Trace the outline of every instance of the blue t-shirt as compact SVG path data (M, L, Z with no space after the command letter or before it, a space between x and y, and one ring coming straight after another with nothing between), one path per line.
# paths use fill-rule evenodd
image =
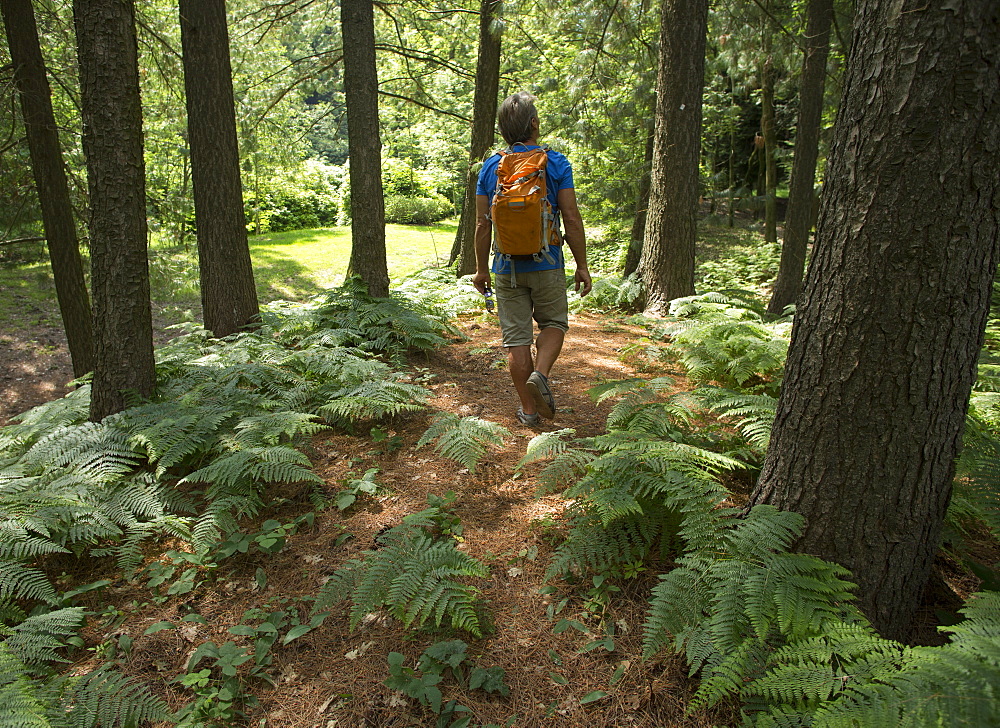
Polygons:
M567 158L560 152L549 149L547 168L547 195L554 212L558 212L557 196L558 190L574 188L572 168ZM497 180L497 170L502 156L498 153L486 159L479 173L476 194L486 196L491 203L496 190ZM550 253L555 263L550 263L544 259L537 261L529 258L524 260L518 259L515 264L517 272L527 272L564 268L563 245L550 246ZM510 274L510 264L499 255L494 255L492 270L493 274ZM540 148L539 145L519 144L512 145L512 151L522 151Z

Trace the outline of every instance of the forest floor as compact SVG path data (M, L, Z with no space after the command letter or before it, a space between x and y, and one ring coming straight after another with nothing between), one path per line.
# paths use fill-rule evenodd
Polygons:
M209 583L186 595L158 599L142 582L129 582L107 571L109 564L63 564L69 584L116 578L114 586L94 596L89 606L106 614L92 619L85 637L89 647L132 639L124 671L150 684L177 709L192 696L175 683L199 643L234 639L227 629L244 621L249 609L298 608L306 619L311 599L331 572L373 545L377 533L427 506L427 495L457 494L452 509L464 526L462 549L486 564L492 575L478 586L495 630L481 640L453 633L412 632L390 619L377 619L350 632L344 608L338 608L323 626L274 651L273 687L261 680L246 687L261 703L249 711L247 725L290 728L435 725L433 713L381 684L389 675L386 657L392 651L404 653L411 668L424 648L443 639L464 638L472 666L504 668L508 698L462 689L449 677L440 685L446 701L453 697L472 710L473 725L503 724L516 715L515 726L708 726L726 721L718 714L684 715L694 686L680 658L641 661L641 634L649 592L657 577L651 570L623 583L603 618L616 626L615 649L579 652L593 637L572 628L554 635L557 619L572 618L597 631L594 614L583 607L588 586L557 583L557 594L540 595L566 501L556 496L538 496L537 466L516 467L535 431L519 424L497 325L477 316L457 323L468 338L412 359L414 373L432 393L427 411L379 425L384 439L377 444L367 432L352 434L332 430L316 435L308 453L331 498L349 477L360 477L372 466L390 495L363 501L341 513L334 506L316 514L314 525L293 535L280 553L239 555L225 561ZM586 314L572 316L568 340L551 378L559 412L542 429L574 428L578 437L602 434L610 403L596 405L586 392L598 382L633 377L637 372L622 359L621 349L646 333L618 319ZM0 338L0 425L21 411L67 393L72 372L59 326L8 326ZM511 431L504 448L491 451L472 473L416 443L437 411L484 418ZM262 517L288 522L311 509L308 488L271 494L286 501ZM151 625L197 613L206 621L144 636ZM73 669L87 670L97 661L96 650ZM545 610L569 599L553 620ZM258 586L258 568L267 572L266 588ZM593 700L595 690L608 695Z
M437 719L428 709L384 686L390 652L402 652L411 668L423 650L439 640L460 638L468 642L469 667L503 667L509 697L460 688L451 676L440 684L445 700L454 699L471 709L472 725L698 727L729 724L736 716L731 708L685 713L696 684L679 656L641 660L642 627L650 591L665 563L616 584L621 588L602 609L586 603L591 583L548 582L544 575L561 532L560 516L568 503L558 496L539 494L536 465L517 467L535 431L516 422L516 406L496 323L480 316L457 322L466 337L410 361L414 377L433 393L427 410L351 434L330 429L315 436L307 452L329 498L371 467L388 495L363 499L343 513L332 506L317 513L311 526L300 528L277 555L252 552L228 558L194 590L180 595L157 594L142 581L127 581L108 561L64 562L64 588L106 577L115 583L106 590L81 597L94 612L84 636L89 649L71 669L83 673L115 651L107 645L130 645L117 654L126 673L145 682L177 709L193 696L177 684L197 646L205 641L251 643L228 632L233 625L260 623L259 611L286 610L307 620L312 599L331 572L374 546L378 533L427 506L428 495L456 494L452 509L463 525L461 548L487 565L491 576L477 584L494 629L483 639L452 633L415 632L386 617L375 616L351 632L344 607L337 607L323 625L286 645L273 647L272 685L260 680L244 685L260 704L247 710L247 719L216 723L274 728L337 728L434 726ZM630 358L622 350L648 333L622 319L595 314L573 315L566 345L551 378L559 410L544 430L571 428L581 437L602 434L611 403L594 404L587 391L601 381L666 374L685 387L684 378L665 364ZM72 374L61 330L37 324L7 327L0 337L0 424L18 412L64 394ZM426 447L414 447L437 411L480 417L510 430L505 447L491 451L472 473ZM279 505L261 516L289 523L311 510L310 487L285 487L272 493ZM947 590L924 609L928 616L939 605L952 606L974 586L957 571ZM614 649L582 649L600 633L599 620L615 626ZM587 630L553 631L562 618L575 620ZM166 561L162 544L148 555L149 562ZM180 626L145 634L150 627L162 621ZM540 594L545 586L555 586L555 593Z

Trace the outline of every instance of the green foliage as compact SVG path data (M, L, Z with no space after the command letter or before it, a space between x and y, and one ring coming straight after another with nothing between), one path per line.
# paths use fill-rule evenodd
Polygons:
M963 440L963 449L958 463L952 498L949 508L948 524L955 530L961 532L969 522L979 522L986 526L995 538L1000 538L1000 394L993 392L973 393L970 403Z
M429 707L434 714L439 715L437 725L447 726L456 713L466 713L470 710L454 701L442 705L443 696L438 686L444 679L447 671L461 686L464 682L464 663L469 662L466 651L468 646L463 640L449 640L435 643L426 649L419 658L415 669L405 666L405 656L392 651L388 656L389 676L383 684L416 700L422 705ZM504 669L497 667L486 668L473 667L468 680L468 690L482 689L488 693L504 696L509 695L509 688L504 682ZM449 724L453 726L468 726L468 718Z
M292 326L302 327L306 323L314 333L300 342L305 347L313 343L352 348L362 352L384 354L398 361L409 349L428 350L442 345L446 342L445 336L457 333L443 312L428 305L409 302L397 293L387 299L369 296L360 279L349 280L342 288L332 290L314 309L310 321L294 320ZM288 327L289 334L294 332Z
M751 238L741 245L728 245L724 253L717 258L700 262L696 268L696 289L704 293L713 292L727 292L733 290L751 290L760 295L764 293L766 287L772 284L777 275L781 249L778 243L765 243L758 235L755 239L750 232L743 232L744 237ZM710 229L702 226L701 237L705 237L711 234Z
M412 302L422 306L429 307L442 311L450 318L459 314L479 312L483 310L483 296L471 285L471 275L457 280L451 268L425 268L405 277L394 286L395 292Z
M345 209L344 197L349 193L346 169L330 166L310 159L297 165L279 177L274 177L261 187L261 196L248 195L245 202L248 227L254 234L331 226L346 223L349 219L349 208Z
M539 473L539 480L550 489L572 482L563 495L572 500L567 512L571 529L566 540L557 549L548 575L552 576L584 571L605 572L657 556L663 557L676 548L698 544L715 532L718 520L727 512L720 505L726 493L711 477L722 470L743 467L737 460L685 442L684 425L692 413L677 401L660 396L670 387L670 380L663 378L650 381L634 380L602 385L591 391L599 402L611 397L621 397L608 416L608 434L580 440L570 445L561 439L569 432L545 433L532 440L523 463L551 457L551 462Z
M791 327L789 320L765 322L761 303L751 294L731 292L727 295L709 294L678 299L671 303L671 314L682 319L664 329L663 335L671 337L671 350L676 351L690 378L698 383L714 383L730 389L746 390L776 396L780 387Z
M378 470L377 468L369 468L361 478L354 478L347 480L344 486L334 498L334 502L339 510L345 510L353 505L359 497L366 495L373 496L383 493L387 490L374 480Z
M454 207L450 201L443 197L438 195L431 197L411 197L399 195L387 195L385 199L385 218L388 223L419 225L426 225L446 218L454 214Z
M161 700L150 695L147 689L103 666L81 676L57 676L52 667L53 663L66 662L63 652L83 623L84 614L81 608L65 608L28 617L12 628L0 624L0 703L4 709L0 715L0 726L37 726L41 728L87 728L101 726L128 726L167 719L167 707Z
M1000 666L1000 608L996 592L974 596L964 610L969 620L947 630L957 636L946 646L911 648L879 637L853 604L852 587L843 568L808 555L787 552L803 525L801 516L758 505L739 519L719 520L715 538L689 548L673 570L661 576L653 595L643 640L647 658L665 647L684 654L693 674L700 673L702 680L688 710L711 706L733 696L743 701L745 726L817 726L987 724L995 702Z
M635 311L644 299L645 293L644 286L636 273L625 278L603 277L594 279L592 291L585 298L571 293L569 301L570 308L574 311L589 310L614 311Z
M16 423L0 430L0 609L11 626L0 627L2 659L11 664L54 663L81 624L78 611L47 612L28 618L14 603L59 606L63 601L41 565L49 554L114 555L123 569L132 570L142 564L144 540L168 534L192 543L194 553L171 551L171 563L155 562L147 568L150 588L167 587L167 597L197 590L217 560L255 545L264 554L277 552L300 524L266 520L255 534L240 533L240 518L257 515L265 506L263 493L269 483L320 483L307 457L296 448L329 423L345 426L419 408L427 393L367 354L330 343L314 332L312 310L283 310L281 330L269 327L216 342L198 330L181 336L159 350L157 398L96 423L87 422L89 386L22 415ZM16 674L1 682L0 691L27 716L50 717L71 694L82 696L72 725L114 724L166 715L162 704L104 669L73 681L37 671L30 680ZM237 714L240 698L231 674L248 654L252 661L251 676L264 673L263 635L252 653L230 643L203 647L201 656L216 659L210 671L194 670L184 678L198 697L178 719L195 726L206 720L227 721ZM478 627L463 586L448 582L446 572L434 572L445 586L426 600L420 622L454 612L453 623L474 630ZM477 573L454 548L453 574ZM295 624L286 639L315 626ZM222 682L211 676L221 670Z
M903 650L903 658L898 665L882 666L879 671L872 670L869 681L846 681L842 696L816 710L814 725L826 728L836 728L859 725L887 725L910 726L955 725L986 726L995 721L1000 688L1000 592L984 592L972 596L961 611L967 619L952 627L942 627L942 631L954 635L949 643L939 647L895 648Z
M500 425L475 417L459 417L451 413L444 412L437 415L417 443L417 449L435 441L434 449L440 455L453 460L473 472L485 453L492 447L502 447L505 439L512 434Z
M698 402L708 411L722 418L724 422L732 424L757 460L762 463L769 442L773 423L776 415L777 398L767 394L751 394L712 387L701 387L692 393Z
M442 520L442 510L438 505L405 517L403 523L378 536L376 549L364 552L363 558L352 560L334 573L322 588L317 598L315 609L319 610L348 599L353 603L349 613L352 630L367 614L383 608L407 627L422 627L430 623L439 628L445 620L454 629L464 630L475 636L482 636L483 630L476 610L475 595L478 590L459 581L467 578L488 576L488 569L475 559L456 548L457 542L447 535L439 536L431 532Z

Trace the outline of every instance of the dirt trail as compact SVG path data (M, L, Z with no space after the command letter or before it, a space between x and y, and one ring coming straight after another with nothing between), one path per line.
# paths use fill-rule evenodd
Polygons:
M496 326L469 321L460 325L470 340L448 345L413 363L430 378L431 408L498 422L513 433L505 448L489 454L473 473L436 455L430 446L415 451L413 446L429 425L432 413L409 418L385 429L400 439L394 453L372 453L380 447L367 439L332 433L315 438L316 467L334 492L350 470L356 478L369 467L379 467L378 478L393 494L347 515L326 510L313 532L296 536L284 553L262 565L282 583L270 586L287 596L313 594L327 573L373 546L378 531L425 507L428 493L456 492L455 509L464 527L462 548L491 567L491 578L477 585L496 630L483 640L468 639L470 656L478 667L502 666L512 693L506 698L493 698L480 691L457 691L450 679L441 684L446 700L454 698L474 711L473 725L502 724L516 714L516 726L709 726L707 716L686 717L683 712L691 687L680 661L645 664L639 659L646 603L656 575L649 572L623 585L605 617L617 625L615 651L578 652L592 638L572 629L556 635L546 609L569 599L557 616L579 620L596 631L596 621L584 615L582 595L588 590L560 583L558 594L540 596L565 502L557 496L537 496L536 467L516 468L535 432L515 420L516 404ZM408 634L395 622L378 619L350 634L342 614L281 652L281 674L291 676L263 696L257 719L267 716L267 726L302 727L433 726L431 715L409 700L403 703L381 683L388 675L386 656L390 651L404 652L411 667L423 649L446 635ZM643 333L640 329L594 315L573 316L565 347L551 378L559 412L544 429L574 428L579 437L603 433L610 402L595 406L586 391L599 381L629 377L636 373L619 358L620 349ZM227 599L220 621L232 620L241 606ZM346 531L355 537L339 548L332 544ZM583 704L579 701L597 690L608 696ZM623 674L613 685L610 680L618 669ZM366 658L351 659L355 651L365 652Z
M510 694L506 699L458 689L451 678L440 684L446 701L453 698L472 709L472 725L503 724L516 714L515 726L709 726L710 716L685 717L684 708L693 687L680 660L644 664L639 658L648 592L657 579L651 571L623 584L605 616L616 625L615 650L578 651L592 638L571 628L557 635L546 609L567 600L556 618L573 618L596 630L596 622L585 614L582 596L590 585L557 584L558 594L540 595L566 502L554 495L538 496L537 466L516 467L535 431L517 423L515 401L496 324L479 317L458 322L468 341L456 341L413 360L414 374L433 392L428 411L378 425L386 439L376 442L365 427L352 434L330 430L315 437L309 454L330 495L373 466L390 495L362 501L343 513L332 506L317 514L315 525L292 536L278 555L247 554L231 557L205 587L157 605L144 585L124 582L94 598L94 609L112 602L129 615L113 634L128 634L134 640L126 671L153 686L177 708L192 696L174 683L196 646L209 639L219 644L235 638L227 630L244 620L250 608L297 610L306 618L314 595L329 574L373 545L377 532L426 507L428 494L456 493L454 508L464 527L462 548L488 565L492 576L477 585L494 631L482 640L446 633L412 633L387 618L376 618L350 633L344 607L337 608L322 627L273 652L275 687L259 682L247 687L260 701L245 724L282 728L346 728L435 725L431 712L385 688L388 652L403 652L410 667L425 648L438 640L464 637L475 666L503 668ZM600 315L572 315L570 332L551 378L559 412L543 429L574 428L578 437L603 433L610 403L595 405L586 392L597 383L636 375L619 352L644 333L640 329ZM5 335L0 350L0 423L19 412L65 393L72 373L59 330ZM504 448L489 453L473 473L436 454L430 446L414 449L437 410L480 417L504 426L512 433ZM285 505L264 515L287 523L310 509L307 490L284 490ZM145 629L161 620L177 622L194 611L206 621L144 636ZM109 639L108 627L94 620L86 635L89 647ZM259 568L267 574L267 587L260 591L255 578ZM108 575L92 572L71 575L84 581ZM582 704L580 700L598 690L607 696ZM345 532L353 537L337 546Z

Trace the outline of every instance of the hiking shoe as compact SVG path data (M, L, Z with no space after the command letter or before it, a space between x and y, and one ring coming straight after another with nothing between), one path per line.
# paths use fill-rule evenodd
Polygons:
M523 412L523 409L519 408L517 412L517 420L522 424L531 427L535 427L540 425L540 418L537 412L529 414Z
M538 414L547 419L552 419L556 410L553 396L549 387L547 377L539 372L534 370L527 380L527 387L534 401L537 408Z

